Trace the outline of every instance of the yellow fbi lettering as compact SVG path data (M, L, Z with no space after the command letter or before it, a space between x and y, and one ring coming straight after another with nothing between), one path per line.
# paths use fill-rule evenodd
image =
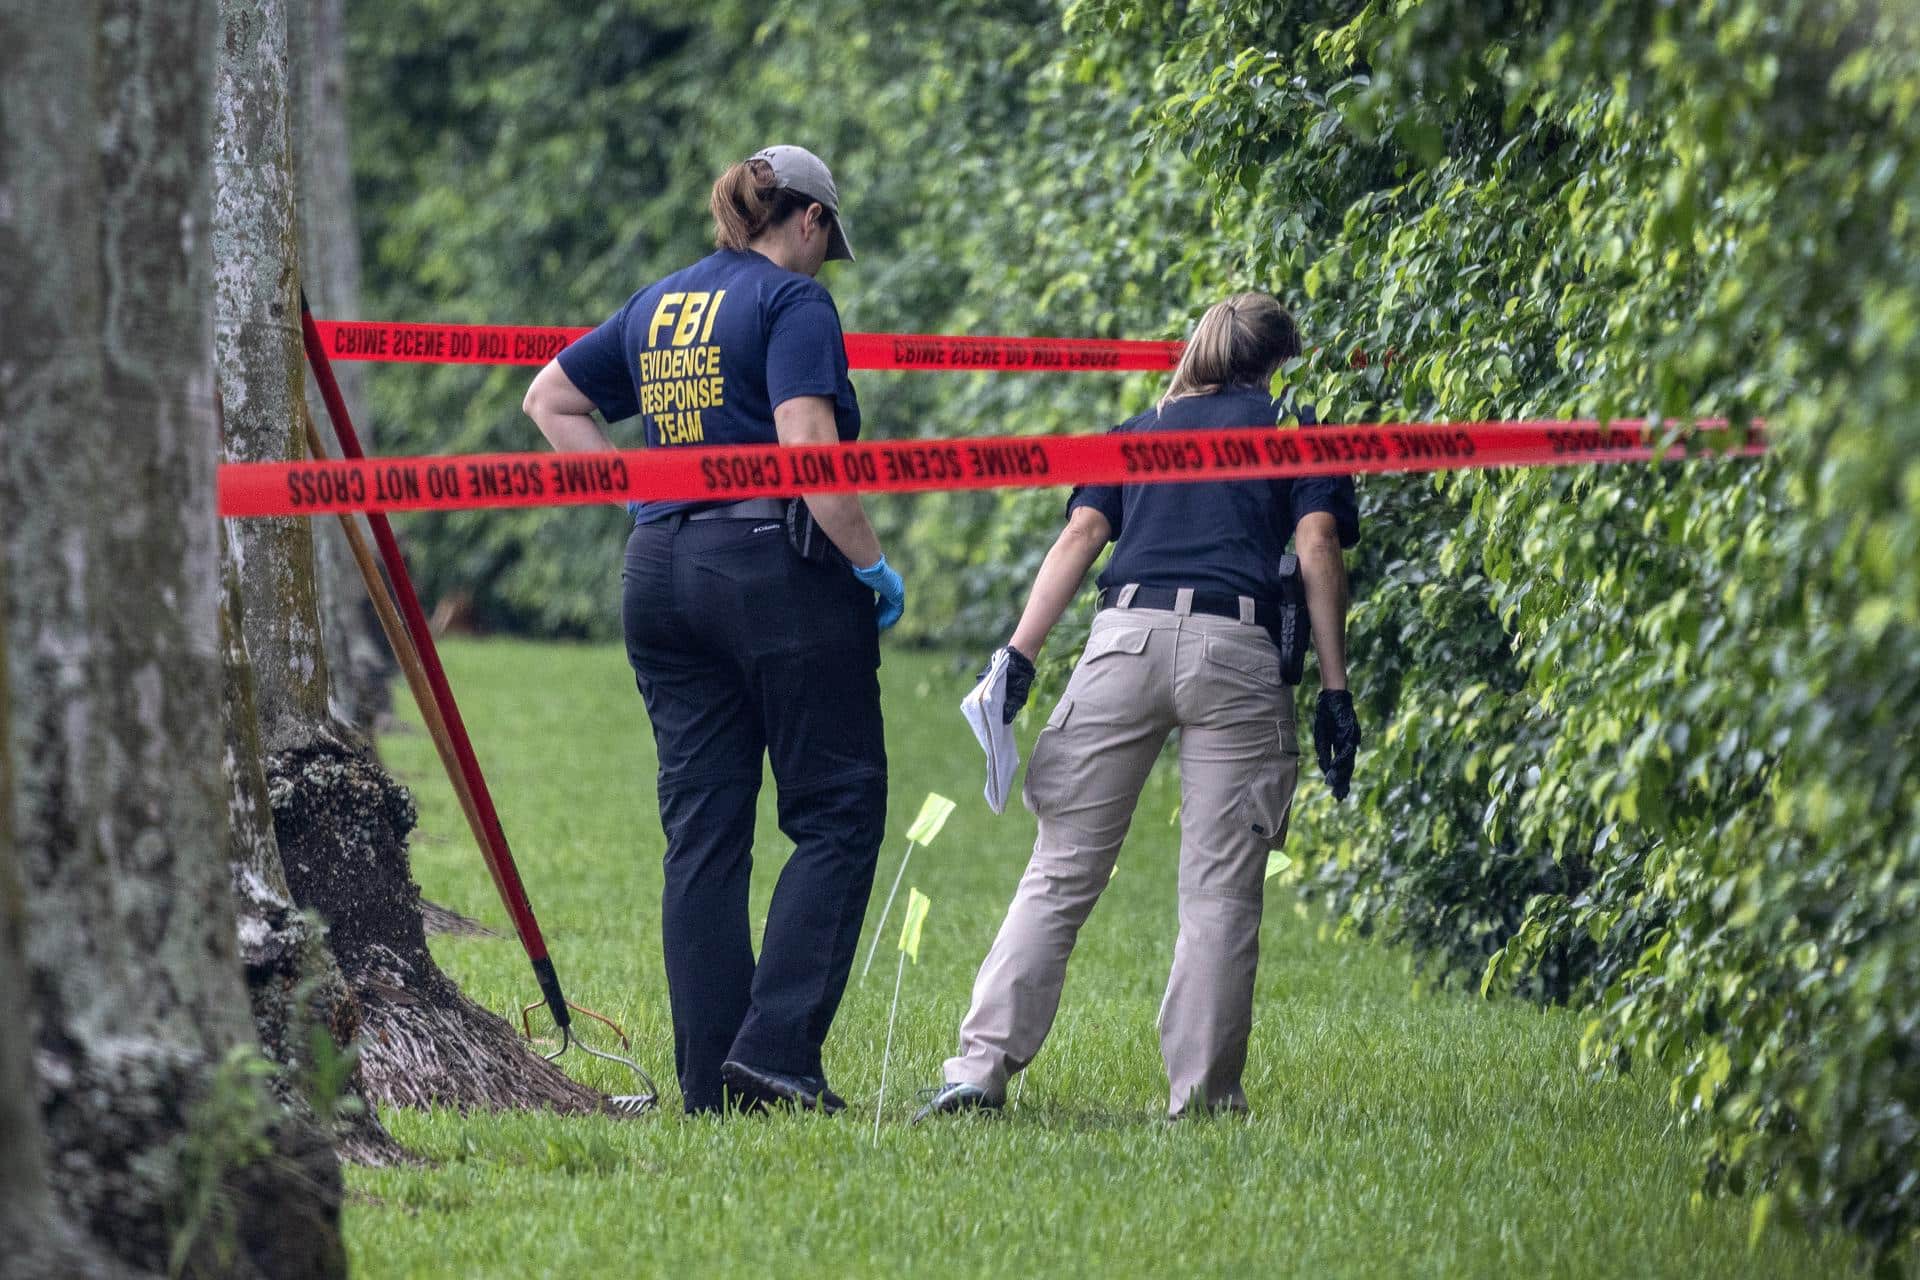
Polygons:
M666 293L658 302L649 323L647 348L638 353L640 410L651 418L662 444L698 444L704 442L703 409L722 405L724 389L719 346L709 342L725 290Z
M653 420L661 442L666 445L684 445L699 444L704 441L704 428L700 410L655 415Z
M671 347L663 349L642 351L637 360L639 375L642 381L719 376L719 346L710 344L696 347Z
M671 346L683 347L697 340L703 343L710 339L714 320L726 291L673 292L662 295L649 324L648 347L659 347L661 330L672 328Z
M642 383L640 390L640 411L650 415L716 406L723 403L723 378L717 377L692 379L686 378Z

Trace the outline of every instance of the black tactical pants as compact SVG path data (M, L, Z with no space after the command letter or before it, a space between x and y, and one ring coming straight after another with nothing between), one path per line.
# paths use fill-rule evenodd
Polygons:
M877 671L879 659L874 596L845 570L800 560L777 521L744 519L685 520L677 516L636 527L628 542L623 578L626 645L652 724L659 755L659 804L666 837L663 939L675 1034L676 1067L689 1113L722 1106L721 1063L730 1058L786 1074L821 1075L821 1051L854 960L885 823L886 763ZM763 756L770 758L778 792L779 827L796 846L775 887L757 965L750 940L749 877Z

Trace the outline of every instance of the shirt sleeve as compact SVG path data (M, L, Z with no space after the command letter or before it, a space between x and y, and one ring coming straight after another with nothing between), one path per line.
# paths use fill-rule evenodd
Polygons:
M1091 507L1105 516L1109 522L1111 540L1117 543L1123 530L1124 500L1123 485L1081 485L1074 487L1069 496L1065 514L1070 520L1073 510L1082 507ZM1152 410L1109 428L1107 435L1122 434L1138 429L1143 422L1153 416Z
M789 297L776 301L769 330L766 367L769 406L776 408L787 400L800 396L826 396L840 404L850 399L845 344L837 309L823 287L815 285L812 289L796 290Z
M1066 508L1066 515L1070 519L1074 510L1086 506L1098 511L1108 519L1111 540L1118 541L1123 523L1123 504L1120 486L1108 485L1082 485L1074 488L1069 497Z
M1294 481L1291 502L1295 525L1307 514L1323 512L1334 515L1341 547L1350 548L1358 544L1359 520L1356 489L1350 476L1304 478Z
M634 416L639 407L625 348L626 317L633 302L629 302L602 324L567 346L556 357L563 371L575 386L592 401L607 422L612 423Z
M1356 489L1351 476L1301 477L1293 482L1290 498L1294 523L1296 529L1301 518L1310 513L1322 512L1334 515L1340 544L1345 549L1358 544L1359 520ZM1319 425L1312 405L1299 405L1296 411L1303 431Z

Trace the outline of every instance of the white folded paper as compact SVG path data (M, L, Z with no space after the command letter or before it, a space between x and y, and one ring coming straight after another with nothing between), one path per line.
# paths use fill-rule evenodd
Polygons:
M1005 721L1009 658L1004 648L997 652L980 681L962 701L961 711L986 755L985 798L995 814L1003 813L1019 763L1019 751L1011 728Z

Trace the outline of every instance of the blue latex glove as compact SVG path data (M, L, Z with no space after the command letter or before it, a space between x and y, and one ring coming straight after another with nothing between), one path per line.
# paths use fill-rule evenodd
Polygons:
M903 614L905 602L905 589L903 580L883 556L873 565L852 570L856 578L880 596L877 619L878 628L882 633L897 623Z

